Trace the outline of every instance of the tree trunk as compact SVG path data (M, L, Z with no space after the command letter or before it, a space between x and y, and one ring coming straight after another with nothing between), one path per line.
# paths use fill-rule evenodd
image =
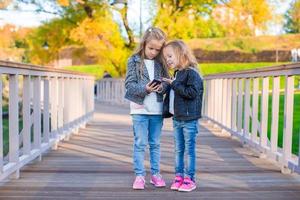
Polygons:
M134 38L133 31L130 29L127 17L128 7L126 3L125 6L121 11L120 9L120 11L122 18L123 24L127 33L129 42L128 42L127 46L131 49L133 49L135 45L134 40Z

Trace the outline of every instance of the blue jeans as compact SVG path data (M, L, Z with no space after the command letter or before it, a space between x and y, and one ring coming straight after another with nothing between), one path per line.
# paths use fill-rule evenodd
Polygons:
M161 131L163 123L163 119L161 115L146 115L134 114L132 116L133 124L134 140L133 153L134 171L136 175L146 176L144 165L144 157L145 151L147 144L149 144L150 156L151 174L153 175L159 173L160 169L159 167L160 161L160 143Z
M175 174L183 177L186 176L190 177L194 182L196 167L196 138L198 131L198 120L182 121L178 121L174 119L173 120L174 135L175 149ZM185 152L187 157L187 161L186 168L184 162L184 158Z

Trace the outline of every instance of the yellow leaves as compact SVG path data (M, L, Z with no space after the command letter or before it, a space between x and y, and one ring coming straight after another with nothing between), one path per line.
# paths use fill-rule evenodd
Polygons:
M71 39L81 43L86 47L91 55L96 56L101 64L107 65L111 65L115 66L119 74L125 73L125 63L128 56L128 51L125 47L125 42L120 33L118 25L114 22L109 14L104 13L102 14L95 15L94 19L87 18L80 23L77 28L71 31Z
M70 5L70 1L73 1L71 0L57 0L57 1L60 5L65 7ZM78 3L81 4L85 4L85 1L81 0L74 0Z
M58 3L62 6L69 6L69 2L70 4L69 0L57 0Z
M11 0L1 0L0 3L0 9L5 8L11 3Z

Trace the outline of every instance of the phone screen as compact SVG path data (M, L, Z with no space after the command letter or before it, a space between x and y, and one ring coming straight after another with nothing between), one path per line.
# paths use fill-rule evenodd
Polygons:
M152 79L151 85L155 86L161 84L161 81L156 79L154 79L153 81Z

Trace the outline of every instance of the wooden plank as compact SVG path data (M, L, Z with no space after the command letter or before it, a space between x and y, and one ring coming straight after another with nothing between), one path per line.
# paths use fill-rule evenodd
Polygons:
M161 140L161 173L166 181L168 187L157 189L149 184L150 174L146 178L146 189L142 191L133 191L131 187L134 177L132 167L132 124L128 108L114 106L113 110L107 105L96 104L97 109L94 119L88 123L85 129L80 129L80 133L68 141L61 143L57 151L50 151L44 158L42 162L33 162L22 170L21 179L3 183L0 187L0 198L33 199L139 199L203 199L256 199L260 197L271 200L288 199L297 199L300 194L300 177L295 175L286 176L280 173L280 168L268 160L259 158L256 153L247 148L242 148L238 140L230 139L230 135L216 136L220 130L215 128L210 124L202 121L199 135L197 139L197 174L196 178L197 184L197 189L190 193L180 193L171 191L169 187L174 177L174 148L172 128L165 124L173 125L171 119L166 119ZM147 173L150 168L149 155L145 155Z

